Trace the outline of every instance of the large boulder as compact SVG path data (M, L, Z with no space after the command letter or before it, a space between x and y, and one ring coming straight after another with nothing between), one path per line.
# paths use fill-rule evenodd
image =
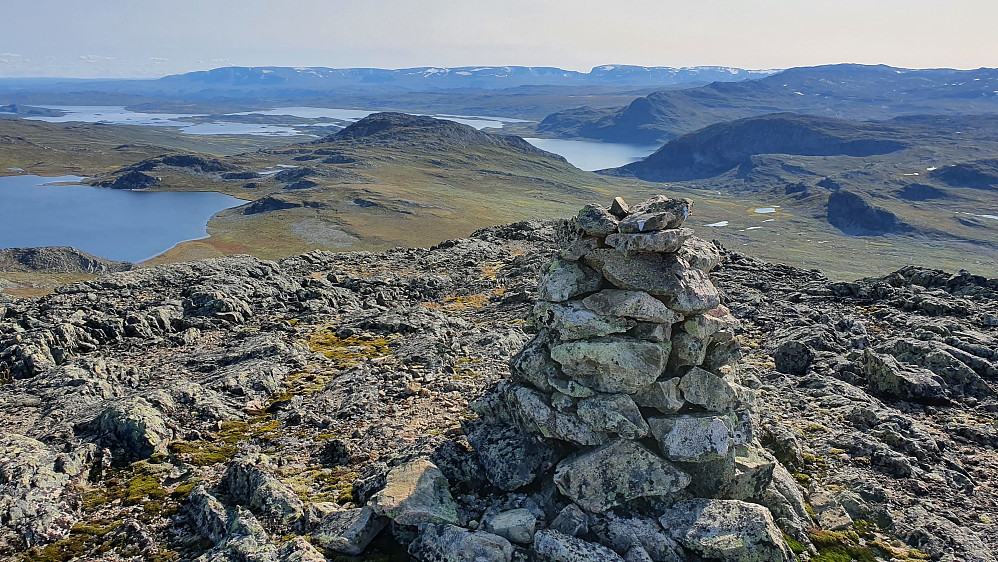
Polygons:
M535 306L533 312L535 322L539 328L546 328L558 336L563 341L567 341L601 337L626 332L637 324L634 320L618 316L603 316L593 312L578 301L571 301L564 303L552 303L540 301Z
M423 458L410 461L391 470L387 475L385 487L371 498L370 504L375 513L388 517L401 525L418 525L422 523L457 523L457 505L450 493L448 481L436 465Z
M658 497L667 496L684 488L690 483L690 476L636 442L627 440L616 440L596 449L566 459L559 463L553 478L560 492L587 511L599 513L642 497Z
M694 499L678 502L660 517L661 526L685 548L706 559L730 562L790 562L796 559L773 520L769 510L762 506L735 500Z
M680 320L681 316L669 308L660 300L645 292L616 289L606 289L585 297L582 301L587 308L597 314L608 316L614 315L632 318L639 321L663 324L672 324Z
M141 397L118 402L108 407L98 415L93 424L96 428L100 440L108 446L122 449L130 458L141 459L147 458L156 453L163 453L173 436L173 432L168 426L161 413Z

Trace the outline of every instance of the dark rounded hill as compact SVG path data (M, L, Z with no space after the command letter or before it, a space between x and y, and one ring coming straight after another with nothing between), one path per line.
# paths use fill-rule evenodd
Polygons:
M319 141L321 143L344 141L393 147L404 147L418 143L421 148L434 150L465 149L476 147L493 147L513 150L536 155L562 158L537 148L518 136L489 133L452 121L402 113L389 112L373 113L334 134Z
M816 156L851 156L862 157L888 153L907 148L904 143L891 139L889 130L881 124L861 123L790 113L779 113L715 124L673 140L645 159L622 167L600 172L612 175L631 176L650 181L680 181L712 177L728 171L748 161L754 154L782 154Z

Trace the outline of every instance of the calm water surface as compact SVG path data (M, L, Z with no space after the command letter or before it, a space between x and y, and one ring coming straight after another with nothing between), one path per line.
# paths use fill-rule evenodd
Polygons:
M218 211L246 203L228 195L206 192L150 192L119 190L78 185L50 185L55 183L81 181L77 176L47 177L20 175L0 178L0 207L4 211L0 226L0 248L50 246L72 246L104 258L135 262L151 258L171 248L179 242L206 237L206 223Z
M583 170L591 171L622 166L644 158L658 149L660 145L643 145L560 139L525 138L528 142L541 149L561 155L573 165Z

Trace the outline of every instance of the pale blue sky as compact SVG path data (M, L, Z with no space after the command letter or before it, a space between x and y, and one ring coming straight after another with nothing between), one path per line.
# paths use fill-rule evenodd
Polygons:
M998 2L991 0L691 0L561 0L285 0L0 0L0 76L147 77L232 65L249 66L407 67L414 66L512 65L556 66L580 70L607 63L671 66L722 65L749 68L777 68L838 62L884 63L904 67L998 67Z

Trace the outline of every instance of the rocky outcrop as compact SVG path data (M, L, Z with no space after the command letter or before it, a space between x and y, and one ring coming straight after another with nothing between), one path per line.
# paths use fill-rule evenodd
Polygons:
M58 247L20 248L0 249L0 271L13 272L29 272L59 274L80 274L97 275L130 270L135 266L128 262L115 261L101 258L75 248L59 246Z
M993 428L998 374L998 280L913 267L852 283L831 282L816 272L759 261L690 235L665 263L708 272L710 283L657 283L663 294L611 286L593 254L640 264L648 246L612 246L565 224L539 221L493 227L428 249L398 249L379 254L314 252L275 262L240 256L107 274L32 300L0 295L0 415L6 431L0 442L0 557L303 560L360 555L458 559L470 552L491 559L682 561L745 559L745 545L782 560L781 538L801 558L995 560L996 534L991 531L998 436ZM589 208L578 219L608 236L662 233L618 231L624 219L647 213L618 200L609 209ZM686 203L660 203L651 225L675 225ZM418 522L427 514L443 514L444 522ZM627 362L614 363L610 351L618 346ZM574 358L579 379L564 373Z

